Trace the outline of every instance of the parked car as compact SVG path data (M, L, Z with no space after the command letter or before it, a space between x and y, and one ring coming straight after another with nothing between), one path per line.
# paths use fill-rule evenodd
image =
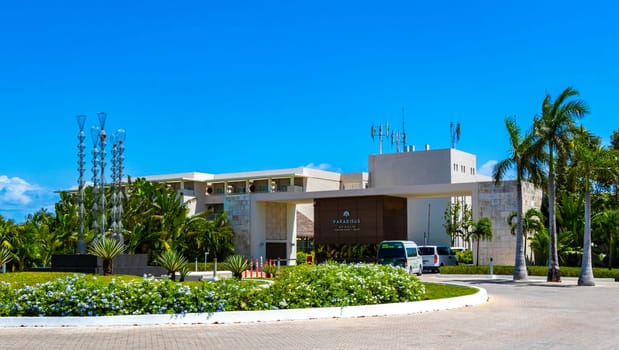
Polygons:
M465 251L466 249L466 248L458 246L456 247L452 246L451 248L452 254L456 254L458 252Z
M389 241L383 241L379 243L377 253L377 263L381 264L397 266L403 267L408 273L412 274L414 273L420 276L423 271L423 265L422 258L418 251L418 247L414 241L403 241L391 240Z
M422 257L424 270L438 272L440 272L440 266L458 265L458 261L456 256L451 250L450 246L440 245L427 245L425 246L419 246L419 251Z

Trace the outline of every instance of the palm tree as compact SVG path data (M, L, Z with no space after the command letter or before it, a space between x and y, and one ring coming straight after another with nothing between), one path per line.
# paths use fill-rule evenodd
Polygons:
M117 256L123 253L124 249L123 243L114 239L105 237L96 240L92 242L87 253L95 256L103 258L103 275L113 275L113 259Z
M505 124L509 135L510 143L510 147L509 156L495 165L493 172L493 177L497 185L504 178L508 170L515 167L517 194L517 224L516 247L515 260L513 280L526 280L528 277L524 252L523 237L523 202L522 185L523 181L528 180L537 185L542 183L543 176L541 167L543 156L543 151L536 146L533 135L530 133L521 138L520 130L514 118L505 118Z
M617 239L619 231L619 209L604 209L604 210L595 214L592 220L601 236L602 241L606 243L607 247L608 269L611 270L613 257L614 243Z
M534 118L534 131L540 145L544 145L548 146L548 201L549 213L550 257L549 261L547 281L552 282L560 282L560 274L557 245L557 235L555 210L556 200L555 195L556 191L555 182L555 154L559 157L567 154L570 146L570 140L575 128L575 118L581 118L588 112L588 108L585 102L579 99L574 100L570 99L580 95L574 88L568 87L559 95L555 101L551 101L551 96L547 94L542 104L542 115Z
M4 247L0 247L0 266L1 266L11 261L12 259L12 255L10 251L6 248Z
M473 224L473 230L471 233L471 238L477 242L477 249L476 264L479 265L479 245L481 240L492 240L493 238L492 225L492 221L487 217L482 217L481 219Z
M534 235L543 229L543 215L541 211L537 208L529 208L524 214L522 219L523 233L523 240L524 254L526 258L527 238ZM515 236L517 232L517 220L514 222L517 217L517 211L513 211L508 218L508 222L511 227L511 234Z
M577 285L584 286L595 286L595 283L592 269L591 248L591 190L592 186L591 181L595 178L596 169L603 158L602 149L598 147L589 147L585 139L592 136L582 129L573 141L573 151L574 149L573 163L571 169L571 173L576 175L580 180L581 185L584 191L584 217L585 221L583 243L583 255L581 265L581 270Z
M180 281L183 282L186 271L183 275L183 270L187 267L188 261L179 252L172 250L170 251L165 251L159 255L156 261L159 265L166 269L170 275L172 281L176 281L176 272L181 272Z

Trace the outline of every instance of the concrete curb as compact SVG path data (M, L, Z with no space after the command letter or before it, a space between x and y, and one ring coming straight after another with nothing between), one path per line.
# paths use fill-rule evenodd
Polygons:
M488 301L488 295L486 289L475 287L479 291L475 294L453 298L400 303L344 307L337 307L277 310L254 311L237 311L210 313L169 314L157 315L133 315L86 317L77 316L59 317L0 317L0 327L69 327L124 326L177 324L204 324L247 323L302 320L325 318L348 318L413 314L452 309L482 304Z

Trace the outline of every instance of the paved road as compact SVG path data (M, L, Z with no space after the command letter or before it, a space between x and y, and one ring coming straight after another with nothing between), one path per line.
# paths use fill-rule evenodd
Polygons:
M460 309L411 315L346 319L330 319L242 324L186 325L103 327L80 327L6 328L0 329L0 349L6 349L173 349L278 349L448 349L619 349L619 283L601 282L595 287L577 287L574 279L565 279L561 284L550 284L540 281L514 283L507 279L490 279L483 277L424 275L426 281L453 281L484 287L490 295L488 304Z

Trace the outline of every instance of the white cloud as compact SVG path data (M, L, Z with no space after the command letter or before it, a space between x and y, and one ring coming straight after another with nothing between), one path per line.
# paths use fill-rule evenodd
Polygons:
M5 175L0 175L0 203L7 204L12 204L12 203L24 205L29 204L32 200L28 193L37 190L37 187L30 184L21 178L15 177L10 178Z
M495 166L498 162L497 160L489 160L481 166L479 167L478 172L479 175L483 175L487 176L492 177L494 168ZM506 173L503 179L504 180L512 180L516 178L515 173L513 169L509 169Z
M308 164L303 166L303 167L321 170L329 170L333 167L329 164L325 163L316 164L314 163L310 163Z
M39 186L31 184L22 178L16 177L11 177L4 175L0 175L0 215L6 218L12 219L18 222L24 219L27 215L35 212L42 208L45 208L52 212L54 208L54 203L58 200L57 195L52 191Z

